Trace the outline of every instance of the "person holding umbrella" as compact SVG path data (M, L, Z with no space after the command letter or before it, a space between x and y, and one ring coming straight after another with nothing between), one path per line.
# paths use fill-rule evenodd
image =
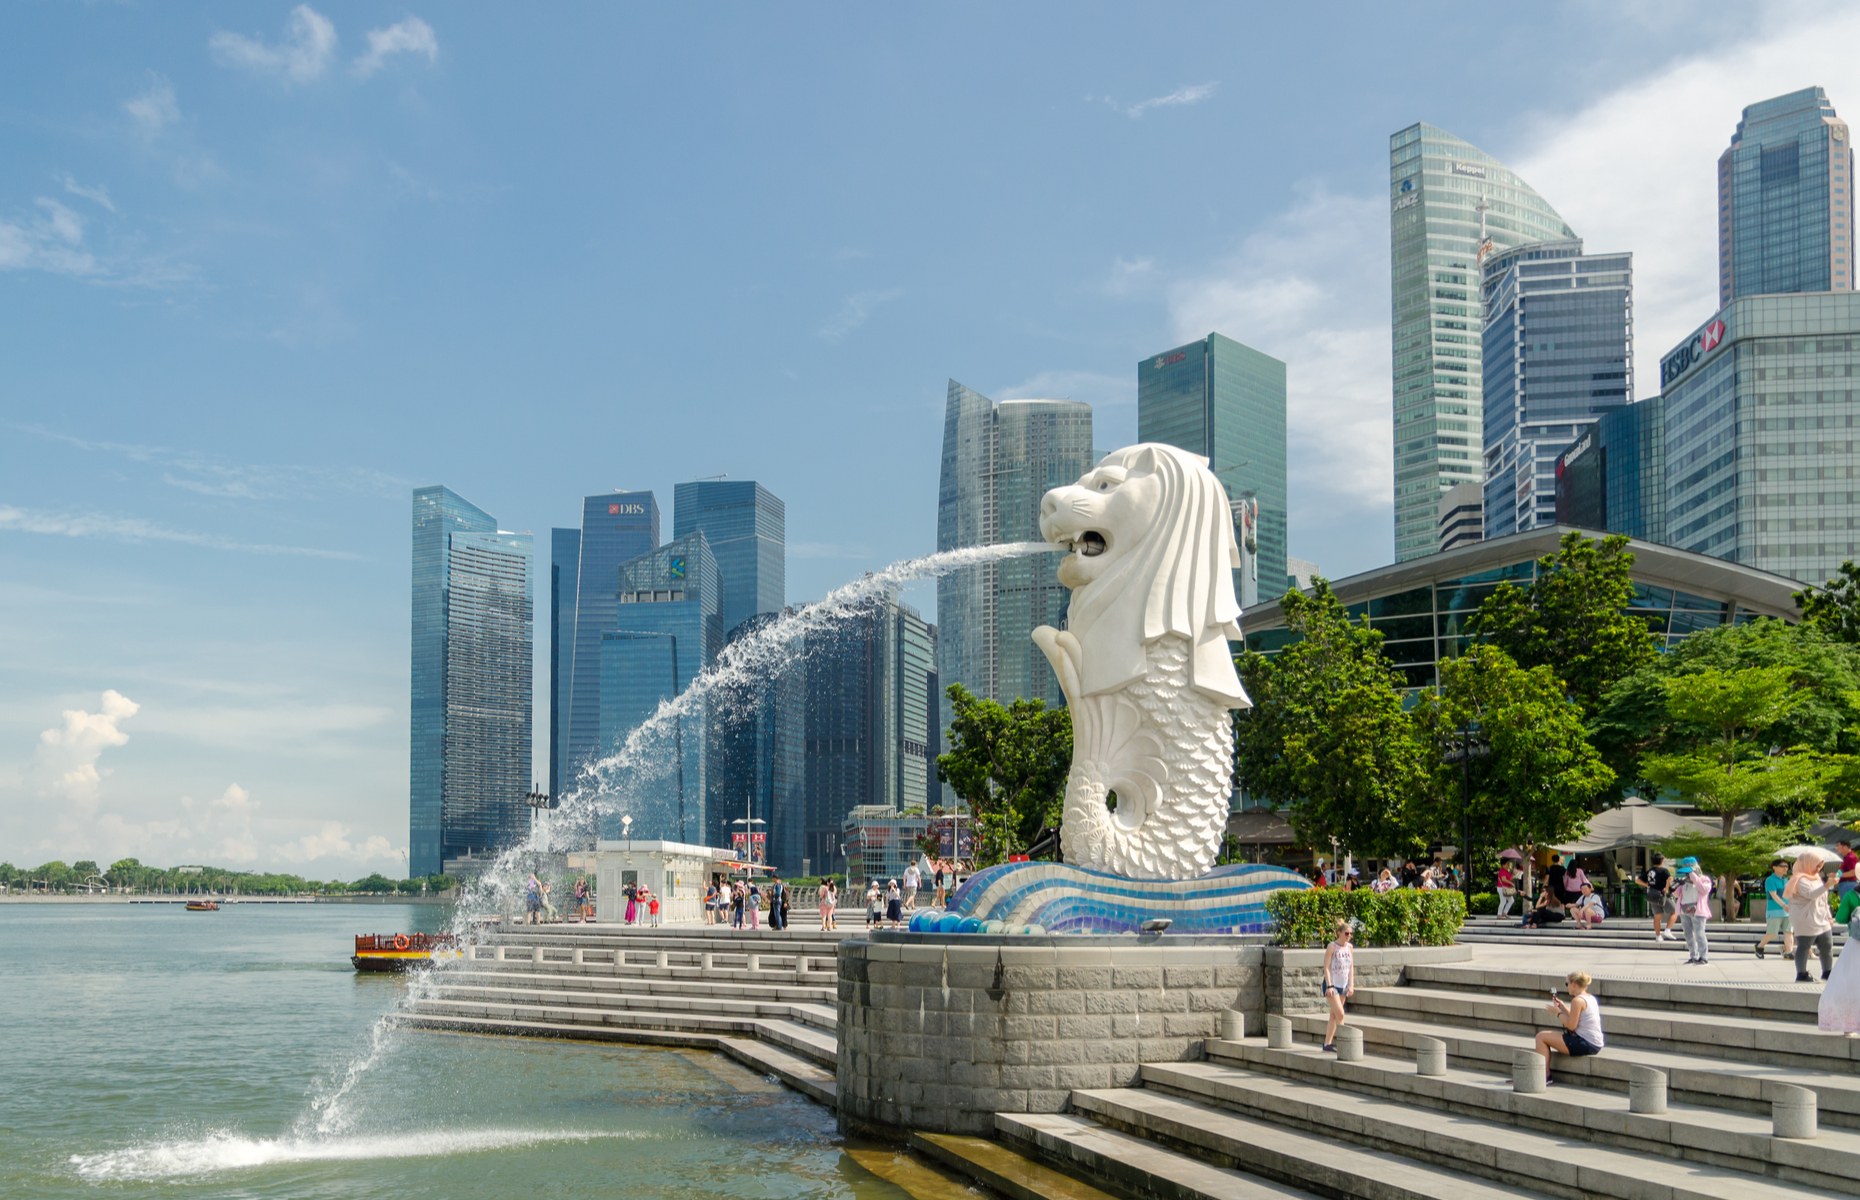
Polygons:
M1783 890L1783 897L1788 906L1790 922L1796 936L1795 952L1796 982L1813 982L1806 968L1811 945L1821 961L1821 979L1825 984L1832 974L1832 936L1833 922L1828 903L1829 888L1822 874L1823 865L1835 857L1818 846L1792 847L1782 853L1786 856L1794 850L1796 860L1790 880Z
M1711 912L1709 900L1712 889L1712 880L1700 869L1696 858L1688 856L1676 863L1675 880L1681 923L1689 955L1687 965L1705 964L1710 960L1707 927Z

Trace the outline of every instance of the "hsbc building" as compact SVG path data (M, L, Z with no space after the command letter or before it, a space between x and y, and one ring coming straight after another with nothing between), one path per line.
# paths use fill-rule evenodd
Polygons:
M1855 393L1860 377L1860 295L1851 290L1748 296L1733 301L1660 358L1663 406L1666 539L1673 546L1736 562L1820 586L1848 559L1860 560L1860 441Z

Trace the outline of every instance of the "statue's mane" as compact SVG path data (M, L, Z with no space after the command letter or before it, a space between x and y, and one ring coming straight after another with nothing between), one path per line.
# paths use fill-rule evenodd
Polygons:
M1112 453L1100 464L1121 466L1132 476L1148 474L1162 481L1162 507L1148 533L1101 577L1073 592L1067 627L1083 646L1081 684L1085 696L1114 690L1146 675L1146 645L1168 634L1186 637L1193 646L1193 686L1230 707L1248 707L1227 642L1241 638L1232 572L1241 563L1225 492L1203 458L1167 444L1145 443Z

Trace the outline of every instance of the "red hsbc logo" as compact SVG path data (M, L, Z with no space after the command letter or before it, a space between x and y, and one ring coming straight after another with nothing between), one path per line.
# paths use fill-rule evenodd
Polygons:
M1714 321L1700 334L1701 350L1707 352L1713 349L1720 343L1725 332L1725 324L1721 321Z

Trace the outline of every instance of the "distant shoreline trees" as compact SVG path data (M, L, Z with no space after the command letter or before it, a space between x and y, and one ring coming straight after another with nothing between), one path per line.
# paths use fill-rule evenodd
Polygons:
M26 869L0 861L0 885L10 892L17 891L57 894L112 893L151 894L334 895L415 895L441 892L456 886L456 880L446 874L394 881L376 873L352 882L307 880L297 875L240 871L210 866L149 867L132 858L124 858L101 870L94 861L84 860L68 865L59 859Z

